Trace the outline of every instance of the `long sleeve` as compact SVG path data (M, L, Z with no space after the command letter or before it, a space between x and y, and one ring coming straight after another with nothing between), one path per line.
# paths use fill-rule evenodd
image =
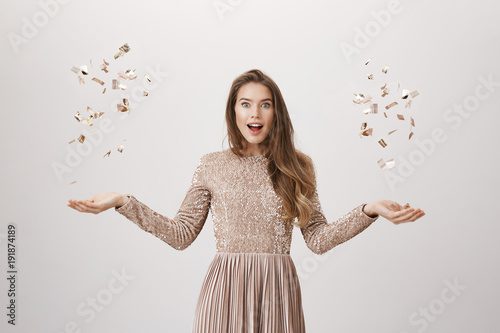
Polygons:
M302 234L307 245L310 250L317 254L322 254L328 251L334 247L352 238L364 230L374 222L380 216L371 217L364 213L362 209L366 203L362 203L343 216L332 223L328 223L326 219L319 200L317 186L312 199L314 209L313 209L311 218L308 224L301 229ZM316 183L315 176L313 171L314 182Z
M196 238L201 231L206 220L209 212L211 200L211 193L206 186L205 179L205 155L201 157L192 179L191 184L183 201L175 217L172 219L157 213L147 206L139 201L133 195L128 195L129 199L126 204L114 210L123 215L145 231L150 233L167 243L175 249L180 250L186 249Z

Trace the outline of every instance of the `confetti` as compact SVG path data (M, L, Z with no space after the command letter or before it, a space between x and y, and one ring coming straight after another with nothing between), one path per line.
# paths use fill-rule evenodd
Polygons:
M412 100L408 99L410 100L407 100L405 107L406 108L410 108L412 103Z
M369 128L369 129L362 130L360 133L361 135L366 136L371 136L373 131L373 128Z
M81 71L83 75L88 75L88 69L86 65L84 65L80 67Z
M354 103L359 104L366 104L370 102L372 97L368 95L366 97L362 94L354 94L355 96L355 100L353 100Z
M380 139L378 142L381 146L385 148L387 145L383 139Z
M404 116L400 114L397 114L397 118L400 120L404 120Z
M119 104L117 104L117 111L120 112L124 112L129 111L129 107Z
M112 82L112 89L119 89L124 90L128 87L127 86L121 83L120 83L118 79L113 79Z
M387 110L396 105L398 105L398 103L396 102L392 102L392 103L388 105L385 107Z
M90 116L86 119L84 119L80 122L82 123L90 126L93 126L93 122L92 124L91 119L93 119L93 116L92 115Z
M400 98L404 99L407 99L409 95L409 90L405 89L403 89L402 93L402 97Z
M414 133L412 131L409 135L409 139L411 139L411 137L412 137Z
M103 157L103 158L107 156L109 157L111 153L111 150L109 150Z
M69 145L70 144L76 141L74 138L73 140L69 141Z
M100 69L104 71L106 73L108 73L107 66L109 66L109 63L106 62L104 58L103 61L104 63L100 65Z
M398 81L398 87L397 91L399 91L400 87L400 83Z
M125 44L119 48L119 52L114 55L114 59L116 60L117 58L122 56L128 52L129 52L130 48L128 44L127 43Z
M71 69L71 72L72 70L75 74L79 74L80 72L80 68L79 68L75 66L74 65Z
M383 161L385 160L381 159L377 162L382 169L391 169L395 166L395 162L394 159L391 159L385 162Z
M104 88L104 91L103 89L102 93L103 95L106 91L106 88Z
M412 92L411 91L410 96L413 98L419 95L419 92L416 90Z
M389 67L385 65L382 70L383 73L387 73L387 72L389 68Z
M81 114L77 111L77 112L74 117L75 117L75 119L79 122L81 122L83 118Z
M373 59L372 58L368 59L365 63L365 65L369 65L367 64Z
M392 131L387 134L389 135L395 132L396 131L398 130L396 129Z
M149 91L143 91L143 96L148 96L149 95Z
M143 76L147 79L148 82L152 82L150 78L146 75Z
M373 74L369 74L367 75L368 79L369 79L373 80L374 78Z
M84 142L85 138L86 137L82 134L81 134L78 139L79 142L82 143Z
M101 116L105 113L104 112L96 111L92 109L89 107L87 107L87 111L90 113L91 113L92 118L98 118L103 117Z
M124 148L124 147L121 143L120 145L117 149L118 152L122 153Z
M94 81L102 85L106 84L105 83L99 79L95 77L91 79L93 80L91 81Z
M78 77L80 85L81 84L85 84L85 81L83 77L79 76Z
M68 184L70 185L76 183L78 181L74 181L70 183Z
M414 119L411 117L410 116L411 120L411 123L412 127L415 127Z

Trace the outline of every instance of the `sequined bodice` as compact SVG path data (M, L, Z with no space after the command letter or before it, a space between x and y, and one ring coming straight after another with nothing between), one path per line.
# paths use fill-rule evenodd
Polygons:
M222 252L254 252L277 253L289 253L292 236L293 226L279 219L284 212L281 199L276 195L267 172L268 159L264 155L240 157L234 154L229 149L221 153L212 153L214 156L207 156L205 183L212 194L211 201L211 207L217 251Z

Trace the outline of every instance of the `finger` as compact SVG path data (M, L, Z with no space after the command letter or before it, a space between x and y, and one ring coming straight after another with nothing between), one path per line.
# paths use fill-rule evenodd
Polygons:
M408 216L408 214L411 214L415 209L410 207L410 208L405 209L395 212L392 211L388 214L390 214L390 219L393 220L398 219L404 216Z
M421 217L426 213L418 209L416 210L407 216L404 216L400 218L395 221L393 221L397 224L403 223L412 222Z
M417 214L419 214L420 210L416 210L412 208L403 215L401 215L398 217L391 219L392 222L396 224L402 223L409 220L412 217Z
M89 200L80 200L77 202L86 208L86 212L88 212L96 214L101 212L104 211L100 208L94 203Z

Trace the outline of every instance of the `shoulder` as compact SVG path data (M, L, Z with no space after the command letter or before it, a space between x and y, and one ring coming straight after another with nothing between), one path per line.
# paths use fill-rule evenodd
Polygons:
M205 154L200 157L200 161L198 161L202 164L209 164L216 163L229 158L229 153L227 149L226 150L211 152Z

